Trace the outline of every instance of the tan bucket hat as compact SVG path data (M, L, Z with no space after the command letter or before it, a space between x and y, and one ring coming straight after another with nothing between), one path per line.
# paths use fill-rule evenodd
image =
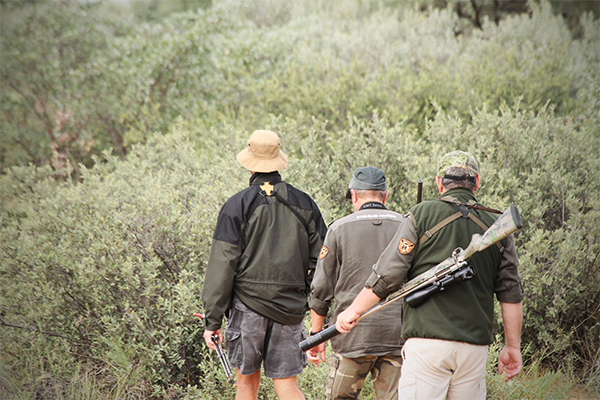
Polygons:
M277 171L286 167L288 163L288 158L280 149L281 143L277 134L267 130L256 130L251 135L247 143L247 147L237 155L237 159L240 164L247 169L254 172L270 172Z

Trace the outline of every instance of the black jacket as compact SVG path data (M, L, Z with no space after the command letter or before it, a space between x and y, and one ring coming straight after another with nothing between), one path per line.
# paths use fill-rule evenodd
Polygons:
M202 295L204 305L206 329L215 331L221 327L222 318L234 294L248 307L258 313L283 324L296 324L302 321L307 310L307 297L316 263L326 231L326 226L315 202L305 193L282 181L278 172L265 174L255 172L250 181L250 186L231 197L224 205L220 211L212 242Z

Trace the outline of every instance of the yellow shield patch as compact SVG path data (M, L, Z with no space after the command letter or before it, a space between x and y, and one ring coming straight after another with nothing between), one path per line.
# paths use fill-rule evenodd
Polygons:
M326 257L329 252L329 249L325 246L323 246L320 252L319 259L322 259Z
M274 188L275 187L268 182L267 182L260 186L260 188L265 192L266 196L271 196Z
M415 246L415 244L408 240L404 238L401 238L398 247L399 252L404 255L408 254L412 251Z

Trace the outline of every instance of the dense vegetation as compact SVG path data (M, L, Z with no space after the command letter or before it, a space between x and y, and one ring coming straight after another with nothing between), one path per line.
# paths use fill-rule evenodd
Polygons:
M201 310L200 294L210 241L219 208L226 198L246 186L248 175L234 160L252 130L265 127L279 133L290 162L282 177L314 196L328 223L352 211L344 199L346 182L356 166L373 165L385 170L392 192L387 206L402 213L415 203L417 179L425 180L425 198L435 197L435 165L441 154L458 148L472 152L481 163L482 187L477 197L485 204L502 209L514 202L520 209L525 227L516 235L526 296L523 341L526 368L519 380L507 386L493 373L497 344L491 348L488 382L489 398L568 398L576 390L591 397L600 395L600 25L597 14L582 13L576 24L556 13L549 2L530 2L527 13L479 14L479 25L457 12L456 1L445 7L426 1L228 0L162 17L116 12L116 5L59 3L10 8L20 23L10 22L2 14L0 198L0 390L7 398L124 399L160 398L221 399L234 393L202 340L202 325L192 314ZM308 399L321 399L326 370L310 367L300 377ZM276 398L267 380L259 395L265 399ZM496 342L503 342L500 323Z

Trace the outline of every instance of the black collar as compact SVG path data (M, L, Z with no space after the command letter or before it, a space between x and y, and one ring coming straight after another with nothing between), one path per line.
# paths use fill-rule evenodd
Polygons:
M367 202L362 205L359 209L359 211L365 209L387 209L382 203L375 201L370 201L372 202Z
M277 170L273 172L265 173L256 172L251 176L249 181L249 185L257 184L261 184L265 182L269 182L272 184L277 183L282 181L281 176Z

